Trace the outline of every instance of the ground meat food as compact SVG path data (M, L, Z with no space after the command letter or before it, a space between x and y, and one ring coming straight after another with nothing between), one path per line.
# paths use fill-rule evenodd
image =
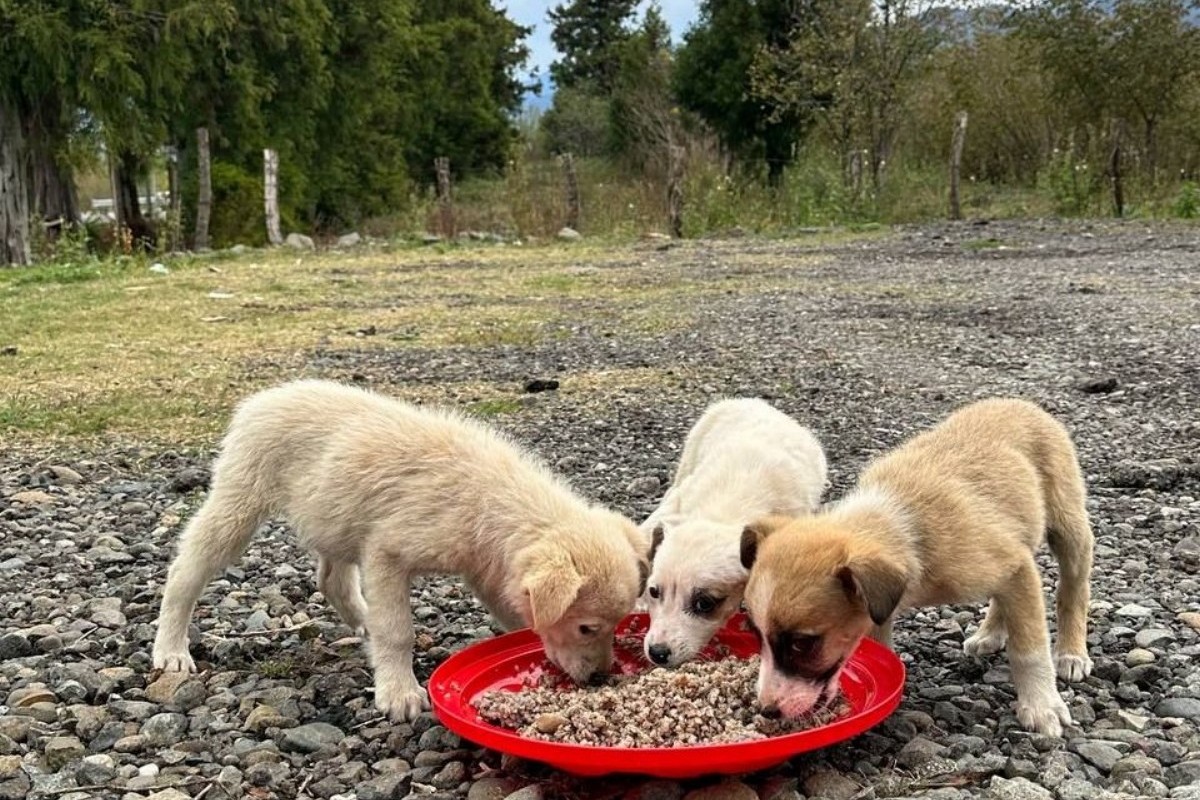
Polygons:
M722 660L691 662L675 669L655 668L641 674L612 677L602 686L580 688L543 673L533 678L527 688L518 692L499 690L484 693L472 703L485 721L520 732L522 736L556 742L615 747L678 747L762 739L828 724L849 712L849 705L842 696L820 712L795 720L771 720L758 713L755 686L759 663L758 656L748 659L727 658Z

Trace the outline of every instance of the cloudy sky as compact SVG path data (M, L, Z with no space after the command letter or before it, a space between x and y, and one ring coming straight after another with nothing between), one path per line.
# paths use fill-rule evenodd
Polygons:
M557 56L550 38L550 27L546 19L548 9L558 4L560 0L496 0L496 7L506 8L510 18L522 25L535 27L528 41L532 53L529 66L538 68L544 83L547 76L547 67ZM698 0L659 0L659 5L670 27L673 40L678 42L681 35L696 20ZM540 105L546 102L545 98L535 104ZM650 4L644 0L641 9Z

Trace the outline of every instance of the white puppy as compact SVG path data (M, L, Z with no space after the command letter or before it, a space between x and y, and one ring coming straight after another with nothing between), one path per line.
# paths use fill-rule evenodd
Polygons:
M813 433L762 399L729 399L712 404L688 434L673 483L658 507L641 526L644 534L651 538L651 572L644 601L652 619L645 643L646 656L656 664L674 666L694 658L716 632L739 608L749 571L740 562L740 541L744 527L770 514L806 514L817 509L827 481L827 463L822 447Z
M426 410L362 390L322 381L299 381L255 394L238 408L214 466L211 493L184 532L166 584L153 652L154 667L175 671L195 670L188 648L187 626L195 604L212 575L238 558L256 530L270 515L284 515L296 529L301 544L318 556L318 586L348 625L368 632L377 706L396 720L411 719L429 704L412 668L414 633L410 604L411 580L420 573L461 574L499 622L509 628L530 626L542 637L549 658L580 682L610 668L614 628L634 604L645 585L644 537L630 520L584 501L537 459L486 426L446 410Z

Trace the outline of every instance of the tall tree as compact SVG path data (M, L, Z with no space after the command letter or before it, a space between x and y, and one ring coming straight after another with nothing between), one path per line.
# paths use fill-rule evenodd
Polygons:
M679 101L702 118L714 130L731 153L740 157L765 161L769 180L773 185L778 183L805 131L808 118L798 106L779 107L752 94L751 67L760 49L785 46L796 23L793 0L702 0L698 22L686 35L676 55L674 89Z
M638 5L638 0L571 0L553 7L547 14L552 27L551 38L561 57L550 65L550 73L556 88L583 88L603 94L611 90L617 74L619 58L617 47L631 36L628 26Z

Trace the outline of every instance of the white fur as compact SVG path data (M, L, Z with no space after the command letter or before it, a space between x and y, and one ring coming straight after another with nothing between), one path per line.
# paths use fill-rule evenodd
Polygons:
M748 573L740 563L740 539L745 526L771 514L795 516L816 511L827 482L827 463L820 443L812 432L766 402L758 399L726 399L710 406L688 434L673 483L659 505L640 527L647 538L662 524L665 536L654 557L647 592L642 598L652 617L645 643L648 658L652 645L670 648L668 664L674 666L694 658L729 617L738 610ZM704 589L723 600L715 614L702 618L688 612L695 591Z
M497 619L507 627L530 625L541 635L550 658L579 680L611 664L613 628L635 602L639 589L640 534L632 522L608 510L587 504L538 460L486 426L448 411L423 409L362 390L322 381L300 381L258 393L238 407L215 465L210 496L186 527L166 583L153 654L155 668L194 671L186 630L195 604L212 575L238 558L256 529L271 515L283 515L295 528L301 544L318 555L318 586L348 625L368 632L378 707L398 720L410 719L429 705L411 667L414 632L410 606L412 577L428 572L461 574Z

